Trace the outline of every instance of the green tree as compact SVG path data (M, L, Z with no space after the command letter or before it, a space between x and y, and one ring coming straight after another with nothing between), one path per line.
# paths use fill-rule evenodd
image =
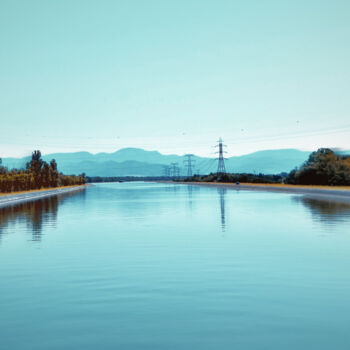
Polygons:
M308 160L298 169L293 170L289 175L287 179L287 183L298 184L323 185L350 185L350 158L345 156L340 156L336 154L331 150L326 148L320 148L318 151L311 153Z
M42 181L41 170L43 166L43 161L41 158L41 152L38 150L36 150L32 152L32 156L31 161L27 163L27 170L28 170L33 173L34 176L35 188L38 189L42 187Z
M0 176L2 174L6 174L7 172L7 168L3 166L2 165L2 158L0 158Z
M50 186L53 187L57 187L58 185L59 174L58 173L56 160L54 159L53 158L50 162Z
M48 163L44 162L43 161L43 166L41 172L42 186L46 188L50 187L50 167Z

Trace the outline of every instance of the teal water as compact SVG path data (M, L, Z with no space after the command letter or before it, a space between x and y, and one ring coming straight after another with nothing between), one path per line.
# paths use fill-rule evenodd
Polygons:
M109 349L328 349L349 350L350 343L350 207L289 194L232 190L182 185L142 183L98 184L76 194L61 196L8 208L0 209L0 350Z

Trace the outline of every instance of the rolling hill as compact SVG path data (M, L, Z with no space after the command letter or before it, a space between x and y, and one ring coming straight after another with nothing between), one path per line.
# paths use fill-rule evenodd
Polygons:
M178 163L182 175L186 173L183 164L184 157L177 155L164 155L157 151L148 151L136 148L124 148L112 153L100 153L94 154L87 152L61 153L48 154L43 156L44 160L49 161L52 159L56 159L60 171L66 174L79 174L83 172L90 176L158 176L163 174L163 167L172 163ZM275 174L283 172L287 172L300 165L307 159L310 152L302 151L294 149L281 149L279 150L270 150L260 151L245 155L239 156L231 157L226 160L226 168L228 172L243 172L256 173ZM194 170L202 174L216 171L217 163L215 159L195 156L196 164ZM3 164L9 168L24 168L26 163L31 157L25 157L23 158L3 158Z

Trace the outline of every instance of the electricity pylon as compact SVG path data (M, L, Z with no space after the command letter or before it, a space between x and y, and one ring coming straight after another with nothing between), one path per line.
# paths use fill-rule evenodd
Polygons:
M195 157L194 156L194 154L185 154L184 157L185 157L184 162L184 166L187 167L187 176L190 177L192 176L192 168L195 164L195 160L191 158Z
M170 177L170 167L166 165L164 165L163 168L163 175L166 177Z
M218 163L217 174L220 175L224 174L226 173L225 162L224 163L225 158L224 158L223 154L227 152L222 149L227 146L223 144L223 141L221 137L218 141L218 144L214 147L219 147L219 150L216 152L214 152L219 154L218 158Z
M175 177L173 178L179 177L179 170L178 163L171 163L170 172L170 176Z

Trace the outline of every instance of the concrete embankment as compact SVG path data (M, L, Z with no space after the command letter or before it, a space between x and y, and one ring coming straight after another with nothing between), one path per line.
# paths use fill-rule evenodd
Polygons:
M231 183L223 183L201 182L177 182L182 184L193 185L206 186L226 188L238 190L257 191L264 191L284 193L297 194L301 194L308 197L321 200L332 201L341 203L350 204L350 187L348 186L341 187L321 186L300 186L296 185L268 184L249 184L243 183L238 185Z
M81 185L79 186L72 186L65 188L57 188L45 190L32 191L21 193L15 193L7 195L0 196L0 208L7 206L21 203L40 199L45 198L51 196L58 195L70 192L78 191L86 188L86 185Z

